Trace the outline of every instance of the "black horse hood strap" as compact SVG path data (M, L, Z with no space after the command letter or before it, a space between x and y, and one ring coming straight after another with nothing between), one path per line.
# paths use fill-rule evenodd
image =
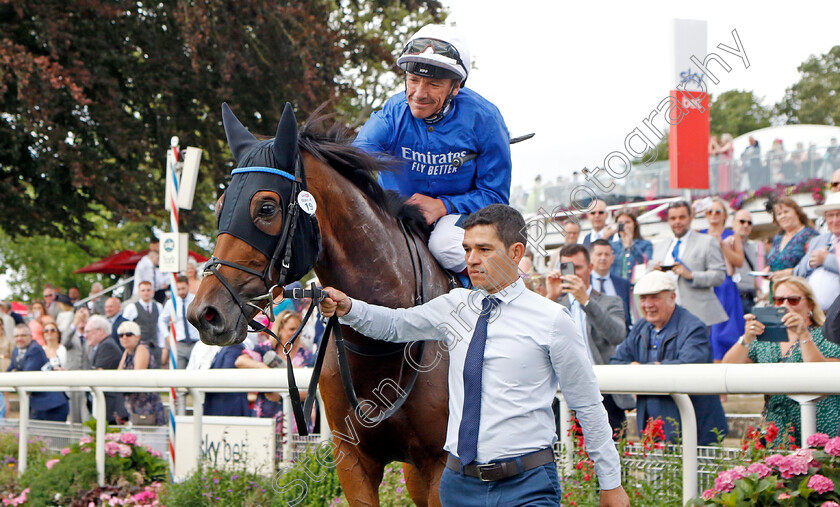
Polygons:
M316 217L314 199L306 190L306 181L298 147L297 123L291 105L287 103L279 122L275 139L260 142L242 125L225 103L222 108L224 127L231 150L238 163L238 168L232 172L232 178L220 211L218 222L219 235L230 234L244 241L265 255L270 260L263 278L268 288L274 265L281 272L277 284L288 284L301 278L310 271L319 258L321 246L320 233ZM276 192L281 199L284 223L281 234L273 236L262 231L253 224L250 211L251 200L256 193L264 190Z
M295 187L301 188L292 176L277 170L269 172L260 167L249 167L235 170L220 211L218 223L218 234L229 234L244 241L262 253L270 260L274 258L276 251L281 257L279 261L284 261L285 250L277 252L278 243L282 237L268 234L259 229L252 221L250 210L251 200L256 193L265 190L275 192L280 196L284 213L284 220L292 219L292 211L297 212L295 231L291 236L291 254L285 277L277 282L286 284L300 279L311 270L318 258L321 249L320 232L315 216L293 208L300 205Z

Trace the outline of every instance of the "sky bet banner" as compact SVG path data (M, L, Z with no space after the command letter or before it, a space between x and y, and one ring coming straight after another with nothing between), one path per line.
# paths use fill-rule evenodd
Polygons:
M708 150L710 125L709 120L709 97L707 91L707 80L702 68L693 61L706 55L707 37L707 26L706 21L674 19L673 24L672 55L672 83L676 83L676 89L670 90L671 106L667 120L671 126L669 132L670 188L691 189L709 189L709 177Z

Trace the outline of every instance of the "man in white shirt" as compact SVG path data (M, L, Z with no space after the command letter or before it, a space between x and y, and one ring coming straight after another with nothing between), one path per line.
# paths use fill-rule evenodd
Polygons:
M174 321L175 337L177 344L177 369L186 369L193 347L199 339L199 332L187 319L188 308L195 296L189 293L189 283L187 277L179 274L176 285L177 296L175 300L175 310L171 299L166 301L158 322L158 328L159 336L165 337L165 345L161 361L162 367L166 368L169 364L169 338L171 334L170 322Z
M598 239L603 239L610 241L612 236L618 231L614 227L605 225L608 217L606 204L604 200L597 199L594 207L591 211L587 213L587 217L593 230L585 235L581 243L589 249L591 243Z
M134 282L132 294L133 297L139 297L140 292L140 283L145 281L151 283L155 300L162 303L166 297L165 292L167 287L166 276L158 270L159 260L159 240L153 237L150 243L150 249L148 253L140 259L135 267L134 278Z
M532 505L542 502L560 503L560 487L551 446L556 438L551 404L559 384L566 400L580 421L601 487L601 505L629 507L629 500L621 485L619 459L583 337L565 309L531 291L526 290L516 268L525 251L524 220L515 209L495 203L471 215L463 224L467 270L475 290L456 289L419 307L390 309L354 300L334 288L325 289L330 296L320 303L324 316L340 315L341 321L368 337L395 342L413 341L417 336L437 336L449 353L449 414L445 447L450 454L438 488L443 505ZM452 332L441 337L439 325L453 323Z
M821 308L828 309L840 293L840 274L838 274L840 262L838 258L838 237L840 237L840 192L830 193L824 205L815 207L815 213L819 216L824 217L828 232L812 238L807 245L806 253L795 268L793 274L807 279Z

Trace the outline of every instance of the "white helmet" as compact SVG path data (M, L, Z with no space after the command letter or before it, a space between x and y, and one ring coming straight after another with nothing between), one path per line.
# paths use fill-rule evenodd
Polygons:
M465 84L471 64L469 49L460 35L454 28L441 25L426 25L413 35L405 45L397 63L405 72L425 77L459 80L461 88Z

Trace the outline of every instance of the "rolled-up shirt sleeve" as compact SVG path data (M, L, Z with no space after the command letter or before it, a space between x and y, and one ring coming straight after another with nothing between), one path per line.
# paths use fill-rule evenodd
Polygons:
M619 456L612 438L612 432L594 371L590 362L583 339L571 318L564 309L557 314L549 351L553 367L559 381L559 386L568 405L575 412L584 434L586 449L595 466L601 489L608 490L621 486L621 476Z

